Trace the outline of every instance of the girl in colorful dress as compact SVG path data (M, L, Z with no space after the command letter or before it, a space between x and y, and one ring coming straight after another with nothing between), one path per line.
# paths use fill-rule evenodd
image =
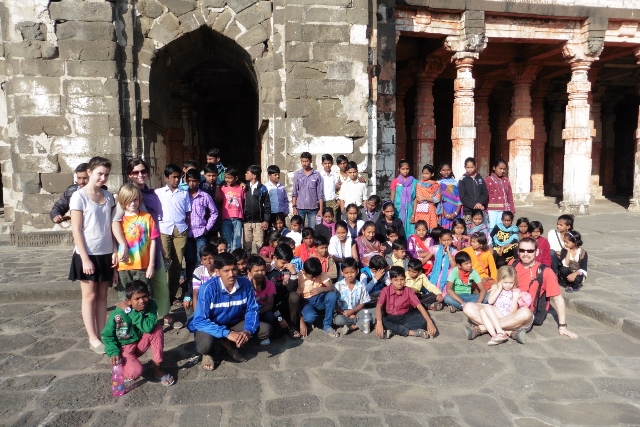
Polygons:
M440 177L438 181L440 185L442 213L440 219L440 225L444 228L451 229L453 220L460 217L462 206L459 195L458 186L458 181L453 174L451 165L447 162L440 163L439 172Z
M510 211L515 214L515 209L511 185L509 179L505 174L507 170L507 164L503 159L499 159L493 163L493 172L485 180L486 185L489 197L488 201L487 210L489 221L489 229L492 230L499 222L503 211Z
M496 265L499 267L506 265L515 257L515 253L519 239L518 238L518 227L513 224L513 214L509 211L504 211L502 214L501 222L497 224L491 232L492 243L495 250L494 254Z
M497 270L492 249L488 243L486 237L483 233L475 233L470 236L470 246L462 250L470 255L472 263L472 268L478 273L481 278L481 283L488 292L492 285L496 283L497 275Z
M357 258L363 267L367 267L371 258L376 255L383 255L383 250L379 241L375 240L375 224L371 221L366 221L362 227L360 235L355 239L355 243L357 250Z
M458 251L452 246L452 232L449 230L441 229L441 233L439 233L438 240L439 244L429 247L429 251L433 256L431 260L432 266L433 266L431 271L428 275L429 280L441 290L445 296L446 292L446 286L449 270L455 266L455 256Z
M451 225L451 229L453 234L453 247L459 251L469 246L469 236L466 231L466 224L462 218L457 218L452 221Z
M413 202L415 195L417 180L413 177L409 175L410 169L409 162L404 159L399 162L398 170L400 175L393 179L390 186L391 194L391 200L393 200L394 206L397 214L404 226L404 231L406 236L411 236L414 232L414 225L410 221L413 214Z
M424 220L427 224L429 231L438 225L438 218L442 211L440 204L441 197L439 184L432 179L435 175L433 166L428 164L423 166L422 173L422 180L417 183L416 188L416 196L413 203L413 207L414 213L411 220L414 223L419 220Z
M422 260L424 273L428 275L431 271L433 266L432 262L433 254L429 251L429 247L434 245L434 240L428 234L426 221L420 220L415 223L415 233L410 236L407 243L407 252L414 258Z
M508 341L508 336L500 325L499 319L507 316L515 312L518 308L518 303L521 293L518 288L518 278L514 267L510 266L503 266L498 271L498 283L492 286L488 298L488 303L482 305L482 309L480 315L483 324L491 336L488 345L497 345Z
M488 241L490 241L491 237L488 229L484 211L479 209L474 209L470 216L471 221L467 223L467 234L470 235L473 233L481 232L484 233Z

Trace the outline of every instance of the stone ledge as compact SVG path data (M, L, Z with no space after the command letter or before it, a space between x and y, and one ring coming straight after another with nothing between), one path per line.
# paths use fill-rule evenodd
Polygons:
M40 247L56 245L68 245L73 244L72 232L64 232L32 232L28 233L16 232L11 232L11 245L21 247Z

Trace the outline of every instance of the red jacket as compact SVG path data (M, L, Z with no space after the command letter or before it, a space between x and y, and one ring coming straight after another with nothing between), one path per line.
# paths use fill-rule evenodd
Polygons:
M488 190L489 198L487 210L506 211L510 211L515 213L515 206L514 204L512 190L509 179L504 175L501 179L493 173L485 179L485 184Z

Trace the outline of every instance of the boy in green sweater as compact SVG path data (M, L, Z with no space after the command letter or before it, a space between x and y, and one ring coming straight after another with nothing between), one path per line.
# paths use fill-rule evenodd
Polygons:
M125 380L134 380L140 377L144 368L138 360L151 346L153 357L155 379L164 386L172 386L175 381L173 377L161 369L163 358L164 337L162 327L158 324L157 311L158 307L154 300L150 300L147 285L138 279L126 284L126 299L117 303L106 324L101 335L105 348L105 352L110 358L112 365L122 364Z

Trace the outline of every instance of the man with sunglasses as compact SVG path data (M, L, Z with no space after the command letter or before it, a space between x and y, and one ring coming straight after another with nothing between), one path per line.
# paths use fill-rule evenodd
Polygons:
M518 288L523 292L527 292L533 297L529 307L519 307L517 311L507 316L500 318L500 324L504 330L510 332L510 336L518 342L524 344L526 333L532 329L534 322L533 310L538 286L541 286L541 295L547 299L546 306L548 310L550 298L554 301L558 317L558 334L573 338L577 338L576 334L567 329L566 320L566 307L564 299L561 294L557 278L551 268L542 269L542 284L538 283L537 276L540 263L535 261L537 253L537 241L529 237L521 239L518 245L519 261L513 262L518 278ZM479 312L480 306L475 303L467 303L462 310L475 325L465 325L465 332L469 341L487 332L483 325Z

